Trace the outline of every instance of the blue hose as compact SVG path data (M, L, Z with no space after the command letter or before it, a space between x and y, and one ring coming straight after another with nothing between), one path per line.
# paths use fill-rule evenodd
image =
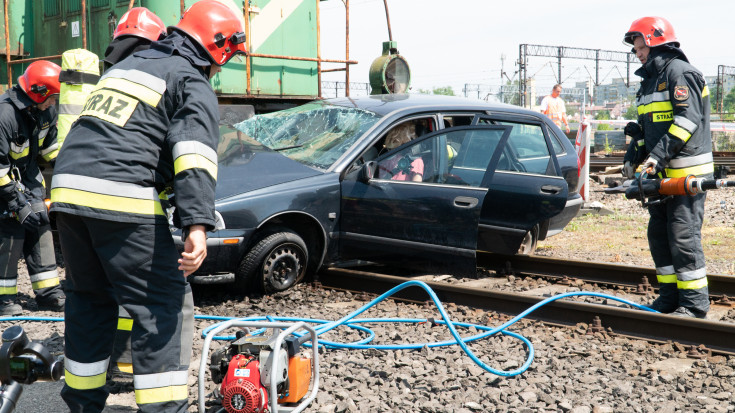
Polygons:
M452 322L434 291L426 283L419 281L408 281L393 288L358 309L336 321L330 322L326 320L316 319L284 317L249 317L236 319L247 321L271 321L292 322L303 321L315 325L320 324L315 329L319 336L342 325L362 331L370 331L369 337L353 343L339 343L320 339L319 342L329 348L364 349L394 350L403 349L419 349L425 347L435 347L457 345L480 367L486 371L497 375L509 377L517 375L526 371L534 359L534 347L528 339L518 334L504 330L546 304L563 298L575 296L590 296L611 299L646 311L657 312L647 307L618 297L600 293L579 291L560 294L541 301L500 326L492 328L487 326L465 323ZM403 289L415 286L423 288L431 298L440 313L442 320L436 320L435 323L446 325L454 339L438 342L385 345L368 344L375 335L372 331L357 325L368 323L420 323L429 322L429 319L383 318L375 319L356 319L355 317L366 311L388 297ZM499 333L516 338L526 345L528 354L526 360L520 368L508 371L494 369L483 362L467 347L466 343L488 337ZM473 327L483 332L462 339L454 326L467 327ZM215 324L203 330L202 336L219 324ZM220 340L234 340L232 336L214 338ZM250 332L254 335L262 334L265 330ZM197 316L201 319L206 316Z
M419 349L425 347L439 347L457 344L470 358L475 363L485 371L501 376L509 377L521 374L528 369L534 358L534 349L532 344L527 338L506 329L544 305L560 299L576 296L590 296L610 299L645 311L658 312L645 306L620 298L606 294L584 291L563 293L543 300L498 327L491 327L468 323L452 322L434 291L423 281L408 281L393 288L351 313L335 321L305 318L265 316L240 318L234 317L203 315L196 315L195 319L204 320L224 321L234 319L246 321L269 321L292 322L304 321L313 325L319 336L340 326L344 326L366 333L367 337L353 343L342 343L323 340L318 341L327 348L363 349L395 350L404 349ZM412 286L418 286L425 290L436 306L441 316L441 320L398 318L374 318L356 319L356 317L395 293ZM454 339L437 342L416 343L385 345L369 344L376 335L372 330L359 324L374 323L425 323L430 322L447 326ZM527 359L518 369L508 371L495 369L483 362L468 348L466 343L489 337L498 333L519 339L527 348ZM53 317L0 317L0 321L63 321L63 318ZM482 333L462 338L457 331L456 326L467 328L473 327ZM203 330L202 338L211 330L217 327L220 323L216 323ZM235 336L216 336L216 340L234 340ZM262 329L249 333L253 335L262 334L266 331ZM298 333L299 337L306 333Z

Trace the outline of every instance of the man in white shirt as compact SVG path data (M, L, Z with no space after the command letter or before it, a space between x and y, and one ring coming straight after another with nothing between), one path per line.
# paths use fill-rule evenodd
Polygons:
M570 132L569 125L567 119L565 105L560 96L563 87L559 84L555 84L551 94L543 98L540 108L541 112L546 115L561 129L563 124L566 134Z

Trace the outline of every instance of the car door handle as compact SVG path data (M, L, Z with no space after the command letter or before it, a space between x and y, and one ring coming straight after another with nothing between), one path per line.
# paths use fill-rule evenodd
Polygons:
M553 194L557 194L562 191L562 187L554 185L544 185L540 188L542 193L550 194L555 195Z
M477 198L471 197L470 197L459 196L454 199L454 205L461 208L472 208L478 205L479 201Z

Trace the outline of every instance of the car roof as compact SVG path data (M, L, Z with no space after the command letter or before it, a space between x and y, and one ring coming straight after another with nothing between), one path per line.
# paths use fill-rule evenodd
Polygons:
M384 116L398 110L403 110L414 107L424 107L439 110L469 110L498 111L530 114L535 116L539 113L516 106L500 103L490 103L480 100L453 96L414 94L392 94L388 95L375 95L326 99L324 101L330 104L346 107L351 107L371 111L379 115Z

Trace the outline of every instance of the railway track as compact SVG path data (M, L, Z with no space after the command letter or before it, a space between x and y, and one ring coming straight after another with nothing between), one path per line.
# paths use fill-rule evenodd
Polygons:
M642 294L653 292L658 286L655 270L649 267L626 265L620 265L596 262L576 261L537 256L493 254L478 252L477 256L478 266L488 270L496 271L501 274L512 275L522 275L547 278L558 283L570 283L574 280L580 280L584 282L626 287L630 292ZM727 275L715 274L708 274L710 296L716 304L735 307L735 300L730 299L735 296L735 277Z
M705 356L702 351L735 356L735 324L706 320L688 319L616 306L574 301L569 298L552 302L528 315L528 318L556 325L571 326L581 323L589 324L589 331L597 331L636 338L658 343L673 342L688 346L691 357ZM491 289L478 287L426 281L442 301L515 316L547 297L495 291ZM410 279L402 276L389 275L344 268L330 268L318 273L318 281L322 287L372 294L380 294ZM426 302L428 298L424 292L417 288L408 288L397 293L395 298L418 302Z
M619 166L623 164L623 156L607 156L601 157L594 155L590 155L590 171L595 172L604 171L607 167ZM713 152L715 166L725 166L730 168L730 170L735 171L735 156L732 156L732 152Z

